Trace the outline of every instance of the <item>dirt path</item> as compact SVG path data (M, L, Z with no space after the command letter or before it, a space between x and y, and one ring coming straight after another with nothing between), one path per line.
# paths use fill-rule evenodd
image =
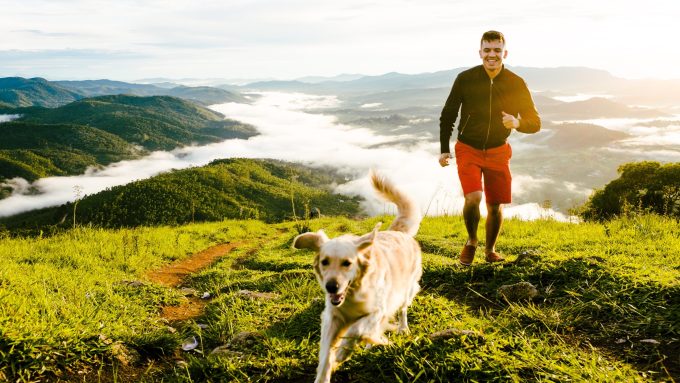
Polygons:
M172 287L178 287L191 275L209 266L222 257L228 254L239 246L245 243L228 243L214 246L194 254L187 258L151 272L147 274L148 278L153 282ZM188 296L187 299L177 306L163 306L161 316L170 321L182 321L195 318L202 314L208 301L195 296Z

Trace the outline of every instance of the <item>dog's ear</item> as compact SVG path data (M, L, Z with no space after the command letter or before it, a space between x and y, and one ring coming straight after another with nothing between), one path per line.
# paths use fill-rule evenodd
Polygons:
M310 249L318 252L323 244L329 240L328 236L322 231L324 230L320 230L315 233L310 232L298 235L293 242L293 247L297 249Z
M357 249L357 252L361 253L365 253L372 245L383 222L380 222L375 225L374 230L369 233L359 238L355 241Z

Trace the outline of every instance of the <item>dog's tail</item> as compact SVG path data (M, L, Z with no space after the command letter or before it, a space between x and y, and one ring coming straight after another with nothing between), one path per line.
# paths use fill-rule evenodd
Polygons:
M398 213L397 217L392 223L388 230L399 231L403 232L414 237L417 232L422 218L420 210L417 204L406 194L399 190L388 180L383 176L372 170L370 172L370 178L373 186L380 196L387 200L396 204L398 209Z

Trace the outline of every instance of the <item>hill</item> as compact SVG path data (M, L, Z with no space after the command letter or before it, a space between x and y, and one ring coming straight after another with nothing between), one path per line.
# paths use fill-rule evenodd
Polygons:
M595 97L587 100L561 103L545 104L540 105L541 115L549 118L564 119L585 119L608 118L645 118L664 117L669 115L654 109L645 108L632 107L600 97Z
M150 84L139 84L108 80L86 80L82 81L56 81L55 83L87 97L93 97L107 95L114 95L123 94L141 96L171 96L193 101L205 105L209 105L230 102L247 103L250 101L234 90L227 90L215 87L201 86L191 87L178 85L174 84L170 86L158 86Z
M123 94L139 96L169 96L181 98L206 105L230 102L248 103L250 101L235 90L204 86L191 87L174 84L167 86L159 86L148 84L140 84L109 80L57 81L49 81L43 78L36 78L9 77L0 79L0 108L26 107L35 106L54 108L85 98L107 95L116 95Z
M117 95L84 99L56 108L33 107L12 109L13 113L21 115L19 119L0 124L3 139L0 143L0 179L20 176L30 180L50 175L80 174L89 166L105 165L124 159L134 158L154 150L168 150L197 143L204 144L232 138L247 138L257 134L254 128L232 120L225 119L223 115L190 102L176 98L164 96L144 97Z
M53 175L81 174L90 166L101 164L106 164L132 158L138 155L139 149L117 136L99 129L87 126L67 124L41 124L14 121L0 124L0 135L4 138L0 142L0 179L4 178L9 179L16 177L32 180Z
M314 380L324 296L313 274L314 254L289 247L298 232L294 221L272 225L257 221L240 220L166 227L107 230L81 227L52 237L1 238L0 317L0 381L154 381L297 382ZM506 220L498 247L509 258L506 264L487 264L478 259L469 269L456 267L456 249L465 239L462 217L425 218L416 238L424 250L422 288L408 312L411 334L389 334L390 345L357 350L333 375L336 382L446 382L463 381L496 382L514 381L531 382L672 382L680 378L679 340L680 290L680 261L672 255L680 251L676 221L648 215L617 219L605 225L594 223L569 224L545 220L529 222ZM364 234L382 220L385 228L393 217L378 217L360 221L337 217L310 220L311 230L323 229L331 238L345 233ZM508 301L498 294L498 287L522 282L532 283L540 294L531 300ZM216 261L204 269L186 273L172 285L155 276L192 264L209 255Z
M19 77L9 77L7 78L0 78L0 107L4 106L21 107L37 106L46 107L55 107L69 103L84 97L82 95L55 83L50 82L42 78L33 78L27 79Z
M131 143L139 145L148 150L169 150L194 143L202 144L232 138L246 138L255 135L255 129L232 120L225 120L223 115L189 102L177 98L164 96L141 97L125 95L90 97L55 109L21 109L16 111L24 117L19 121L44 124L70 124L91 126L116 135Z
M343 182L341 178L328 171L313 169L300 165L271 160L226 159L215 161L205 167L177 170L147 179L116 187L85 197L77 203L75 222L106 227L128 227L144 225L175 225L198 221L217 221L236 218L253 218L271 222L278 222L293 217L293 207L297 217L304 217L314 207L325 214L344 215L359 215L359 202L357 198L337 195L330 192L329 185ZM70 226L73 221L74 203L28 212L0 220L0 224L13 231L28 229L42 230L59 226Z

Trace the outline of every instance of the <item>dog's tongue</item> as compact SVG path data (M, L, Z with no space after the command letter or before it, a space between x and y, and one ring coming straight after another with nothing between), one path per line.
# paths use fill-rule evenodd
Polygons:
M331 303L335 304L339 304L342 300L343 296L342 294L329 294L331 299Z

